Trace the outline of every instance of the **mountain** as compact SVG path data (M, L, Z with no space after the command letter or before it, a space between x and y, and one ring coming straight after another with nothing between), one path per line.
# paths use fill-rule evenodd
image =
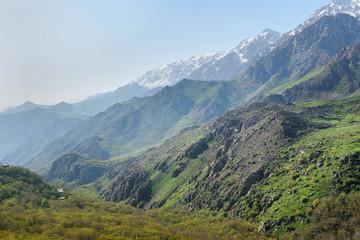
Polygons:
M250 100L257 95L261 94L287 82L292 79L301 77L310 71L324 64L333 57L338 51L352 43L360 36L360 24L358 20L346 14L341 14L334 16L326 16L322 18L285 42L281 45L273 50L270 54L262 58L235 79L239 81L244 88L248 93L247 100Z
M359 106L359 96L334 102L311 102L301 105L273 103L253 103L246 107L229 112L204 127L185 131L167 141L163 144L140 155L123 161L116 167L112 167L96 185L104 199L112 201L120 201L145 209L161 207L184 208L194 212L211 211L231 217L241 217L257 223L261 232L273 233L306 228L310 214L324 198L340 193L359 192L360 173L359 168L360 145L358 141L359 121ZM347 151L341 150L348 145Z
M72 114L76 112L74 106L70 104L65 102L61 102L57 104L53 105L40 105L33 103L29 101L27 101L21 105L15 107L11 107L2 112L0 112L0 116L13 114L22 112L26 112L35 109L49 109L50 111L54 111L63 114Z
M104 111L111 106L115 104L120 102L127 101L135 97L141 97L150 96L154 94L162 88L158 88L150 89L146 87L141 86L134 82L131 83L126 85L118 88L118 89L112 92L104 93L95 95L88 98L80 102L73 104L76 108L76 113L92 116L102 111Z
M330 61L324 66L311 72L300 79L295 79L270 91L272 95L267 96L264 98L273 97L275 93L278 100L290 102L309 100L334 100L346 97L347 96L356 95L359 93L360 81L359 69L360 65L360 44L356 43L343 49Z
M48 109L36 108L29 111L24 111L0 116L0 158L1 162L6 162L12 164L21 165L23 164L43 150L45 146L57 138L62 136L79 125L83 121L82 117L65 114L74 108L70 105L65 103L61 103Z
M295 35L314 23L324 16L333 16L339 14L347 14L352 16L356 18L360 18L360 1L358 0L333 0L332 2L327 5L316 10L317 11L313 14L294 30L289 32L288 35Z
M244 41L234 48L229 50L205 55L198 57L193 57L189 59L161 66L138 77L135 82L142 86L150 87L151 88L161 86L169 86L173 85L182 79L187 78L197 80L228 80L241 73L249 67L260 58L270 53L274 47L279 46L291 37L296 35L325 16L334 16L341 13L350 15L357 18L360 18L360 2L357 0L334 0L329 4L319 9L304 22L295 29L287 33L283 34L267 29L255 37Z
M115 105L89 119L69 134L48 145L42 152L28 163L27 167L44 171L50 168L51 162L58 158L63 154L71 152L79 154L89 159L106 159L142 150L160 143L180 132L184 128L203 124L239 105L245 105L254 97L266 91L272 89L290 81L295 76L302 76L314 68L323 64L336 54L342 48L353 42L360 34L358 21L352 17L344 14L330 17L324 17L317 22L290 39L271 53L258 61L235 80L231 81L198 81L184 80L172 87L166 87L155 95L144 98L135 98L130 101Z
M273 44L276 40L280 38L280 33L267 29L255 37L242 42L236 47L227 51L218 52L198 57L193 57L189 59L158 67L155 70L149 71L136 79L135 82L140 85L151 88L157 87L172 86L184 78L188 78L198 80L228 80L242 72L253 63L262 55L270 51L269 46ZM264 52L261 52L266 49L269 49Z
M70 183L77 184L81 185L90 183L95 181L104 174L106 169L99 167L90 166L85 164L84 161L87 161L87 159L76 154L66 154L54 161L51 168L44 178L47 182L66 183Z
M43 105L39 105L29 101L26 101L26 102L21 105L20 105L16 107L10 107L5 110L1 112L0 111L0 116L3 115L11 114L20 112L27 111L31 110L35 108L45 108L47 107Z
M43 152L30 161L26 166L36 170L47 170L52 162L63 154L69 152L80 154L89 159L105 159L142 150L159 143L179 132L184 128L189 127L207 122L222 114L228 109L241 101L241 95L239 95L237 90L238 86L237 82L231 81L194 81L185 79L173 87L166 87L156 94L152 96L143 98L135 98L130 101L114 105L105 111L98 114L88 119L78 127L70 133L48 145Z
M256 60L263 55L271 51L268 47L280 38L280 33L267 29L255 37L244 41L236 47L227 51L218 52L177 62L159 67L140 76L134 81L124 86L120 87L114 91L95 95L84 100L73 104L77 108L73 110L78 114L92 116L102 111L104 111L109 107L114 104L129 100L135 97L142 97L151 96L166 86L172 86L185 78L189 78L199 80L228 80L237 75L251 65ZM49 107L34 104L30 102L27 102L22 105L14 108L10 108L0 113L0 115L30 110L37 107L47 108Z

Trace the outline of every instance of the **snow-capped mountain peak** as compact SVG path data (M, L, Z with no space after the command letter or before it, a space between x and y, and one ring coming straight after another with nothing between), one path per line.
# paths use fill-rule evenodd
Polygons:
M294 30L289 33L290 36L295 35L300 32L305 28L316 22L319 19L324 16L327 16L336 15L341 13L348 14L354 17L359 18L360 18L360 0L333 0L332 2L325 6L320 8L303 23L298 27Z
M261 53L277 40L278 40L281 34L272 30L266 29L256 37L242 41L238 46L230 50L213 53L197 57L192 57L188 59L161 66L138 77L135 82L140 85L150 88L161 87L175 84L184 78L189 78L197 80L227 80L239 74L257 60Z

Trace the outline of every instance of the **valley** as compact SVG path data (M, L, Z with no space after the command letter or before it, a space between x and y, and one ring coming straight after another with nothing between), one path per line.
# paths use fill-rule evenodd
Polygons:
M55 105L40 105L29 102L0 112L0 161L7 164L0 165L0 239L358 239L360 235L360 209L357 204L360 195L360 0L335 0L318 10L297 28L283 34L267 29L257 36L243 41L234 48L164 65L143 74L133 81L111 92L98 94L73 104L62 102Z

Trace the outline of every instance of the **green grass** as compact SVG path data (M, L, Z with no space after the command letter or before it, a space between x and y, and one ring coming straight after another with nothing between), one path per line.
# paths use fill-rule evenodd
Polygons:
M360 115L356 112L350 111L359 100L359 96L331 103L327 101L340 111L336 113L330 113L331 118L327 121L325 117L321 121L333 124L330 128L316 131L307 136L288 148L283 150L276 160L272 162L268 169L269 173L273 173L265 180L255 185L254 188L255 192L275 198L275 196L282 196L278 199L274 200L272 206L264 211L260 212L254 220L258 222L264 221L271 222L276 222L282 219L287 219L292 216L306 219L314 211L312 206L315 200L330 196L337 190L346 189L345 183L353 180L354 174L357 175L356 169L347 168L346 165L341 164L341 160L346 156L360 151ZM343 176L343 184L335 189L334 177L334 173L343 169L346 173L350 171L349 176ZM286 224L278 234L287 229L304 229L307 225L298 222ZM312 106L319 106L319 103L307 103L302 105L307 107ZM314 157L316 152L320 153L318 157ZM323 161L323 166L318 164ZM250 210L257 211L254 207ZM339 120L332 120L336 118Z
M153 178L152 183L152 189L155 193L152 197L152 202L159 202L166 198L176 191L175 197L173 196L172 200L165 205L170 207L176 202L177 202L182 195L183 191L187 187L185 183L198 169L198 168L201 163L201 159L183 159L187 161L187 167L176 177L172 179L172 173L175 169L179 168L178 165L173 166L171 170L165 175L158 174ZM180 192L175 190L180 187ZM159 178L156 176L161 176Z
M323 68L316 70L311 72L307 74L303 77L299 79L290 80L290 81L283 84L267 92L267 94L281 94L286 90L291 88L303 82L307 81L312 78L322 73L323 72Z

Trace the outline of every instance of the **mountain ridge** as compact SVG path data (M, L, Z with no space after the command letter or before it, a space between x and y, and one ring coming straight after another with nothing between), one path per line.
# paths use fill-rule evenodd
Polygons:
M304 75L313 69L324 64L333 57L338 51L352 43L359 37L360 24L356 19L346 14L341 14L334 16L325 16L296 35L290 38L281 45L277 47L268 55L262 58L244 72L234 79L240 81L251 97L249 100L259 94L283 84L290 80ZM251 96L252 93L256 95Z
M196 80L228 80L235 76L252 64L260 55L263 50L275 42L280 37L280 33L267 29L257 36L243 41L236 47L227 51L218 52L188 59L161 66L138 77L135 82L143 86L150 87L150 88L157 87L172 86L184 78L190 78ZM229 67L224 65L229 65Z
M267 90L261 88L266 84L271 89L291 80L291 75L305 74L316 66L321 66L340 50L360 36L360 24L356 19L348 15L339 15L337 16L325 17L289 40L268 55L262 58L241 76L239 80L225 81L197 81L185 79L172 87L166 87L156 94L145 98L135 98L127 102L114 105L107 110L91 118L67 136L51 144L40 154L33 159L27 166L37 170L41 166L46 166L46 161L53 161L66 152L73 151L90 159L102 156L114 157L130 153L134 150L142 150L160 143L180 132L182 128L203 124L240 105L246 105L249 101L246 97L252 94L256 96ZM100 137L102 141L87 141L93 137ZM284 77L290 78L284 81ZM89 149L88 153L83 151Z
M160 207L185 208L191 211L214 211L228 216L245 218L258 223L260 231L269 233L291 229L295 229L306 225L308 217L317 205L312 203L334 194L358 189L354 183L360 181L359 169L351 166L358 165L360 145L356 140L359 135L352 132L359 130L359 96L334 102L320 103L309 102L302 105L271 103L253 103L243 108L226 113L211 123L203 127L183 132L155 148L149 150L140 155L121 161L117 167L113 167L95 184L104 199L112 201L123 201L134 206L149 209ZM350 151L339 151L347 144L353 145ZM319 141L320 135L324 141Z

